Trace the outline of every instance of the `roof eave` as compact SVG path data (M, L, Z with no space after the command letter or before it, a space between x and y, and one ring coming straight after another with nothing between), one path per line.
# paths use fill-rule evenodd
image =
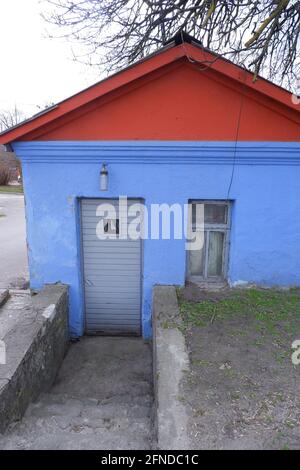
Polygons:
M0 143L6 144L20 139L33 131L62 116L112 91L173 62L180 59L185 58L196 64L209 63L209 68L226 76L278 102L288 108L298 112L298 108L293 103L291 97L291 93L267 80L260 77L254 82L252 73L245 69L195 43L193 41L185 42L176 45L176 40L167 44L162 48L152 54L83 90L82 91L35 115L23 122L3 132L0 136Z

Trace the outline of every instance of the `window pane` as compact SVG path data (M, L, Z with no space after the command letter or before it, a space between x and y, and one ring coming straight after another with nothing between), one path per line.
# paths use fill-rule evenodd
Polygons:
M226 205L214 204L205 204L205 223L212 224L226 224L227 222L227 207Z
M111 234L119 234L119 219L107 219L106 223L105 221L104 224L104 233Z
M198 203L192 203L192 221L193 231L197 223L198 226L199 225L203 224L204 214L205 207L204 203L196 202Z
M224 236L224 232L209 232L209 241L208 264L208 277L215 276L222 276L222 262L223 254Z
M203 276L204 274L204 270L205 248L205 241L203 239L203 233L197 233L197 235L196 235L200 241L200 245L202 240L203 240L203 245L200 249L194 250L190 250L188 251L189 255L189 273L190 275L199 276Z

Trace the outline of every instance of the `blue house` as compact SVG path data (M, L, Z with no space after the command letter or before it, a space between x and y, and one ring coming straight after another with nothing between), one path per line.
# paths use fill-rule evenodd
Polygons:
M1 134L0 143L10 146L22 162L26 209L28 251L31 289L38 290L46 283L64 282L70 286L70 334L75 337L88 333L143 334L144 338L151 338L151 307L152 289L155 284L184 285L186 280L198 283L227 283L232 286L250 283L266 286L294 286L300 284L300 117L298 100L285 90L261 78L254 82L251 73L204 49L193 38L185 37L185 42L169 44L156 53Z

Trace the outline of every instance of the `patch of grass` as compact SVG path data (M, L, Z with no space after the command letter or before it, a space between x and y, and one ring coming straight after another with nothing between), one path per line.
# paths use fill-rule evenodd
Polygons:
M161 323L162 328L165 329L169 329L178 328L178 326L176 322L172 321L170 321L166 320Z
M232 392L231 395L231 399L234 400L239 400L241 398L241 394L238 392Z
M196 366L207 367L212 367L216 365L216 364L212 362L207 360L197 359L193 359L192 362L192 364Z
M285 421L285 425L291 429L295 428L297 425L297 421L293 419L288 419Z
M290 352L283 350L280 351L275 353L275 358L276 362L280 364L284 364L285 362L290 361Z
M285 399L284 395L280 392L270 392L266 394L268 402L274 407L281 403L285 401Z
M238 330L234 330L228 334L230 335L228 336L235 337L243 337L247 336L247 332L242 330L240 330L236 329Z
M281 449L282 450L290 450L289 446L286 444L284 444Z
M202 409L201 408L193 410L193 416L196 417L200 417L204 416L206 412Z
M178 394L177 399L180 403L185 404L187 403L186 397L181 395L179 395Z
M223 372L226 377L230 379L233 379L238 377L238 376L237 372L232 369L228 369L226 368L222 370L224 371Z
M264 345L264 341L263 338L258 338L260 339L255 339L253 342L253 346L260 347Z
M250 316L257 321L256 327L262 334L267 332L275 335L283 332L290 333L295 332L295 320L300 320L300 289L292 289L285 291L273 289L264 290L262 289L253 288L244 290L232 291L232 295L221 300L205 300L197 303L184 301L179 297L179 305L185 330L188 326L202 327L207 326L215 321L224 320L238 315Z
M0 186L0 193L23 193L23 186Z

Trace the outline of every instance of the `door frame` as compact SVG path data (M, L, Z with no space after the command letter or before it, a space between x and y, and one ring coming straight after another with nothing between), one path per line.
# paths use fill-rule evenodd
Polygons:
M83 312L83 328L84 334L87 334L86 322L86 303L85 296L84 263L83 236L82 205L82 200L93 200L112 201L110 200L118 201L120 197L104 197L94 196L88 197L82 196L78 198L78 217L79 221L78 225L80 252L80 257L81 275L80 277L82 294ZM143 332L143 295L144 273L144 240L142 237L140 240L140 307L139 326L139 330L138 334L121 333L117 333L113 336L142 336ZM139 202L145 205L145 199L141 197L127 197L127 200L130 201L134 200ZM102 334L104 337L105 335L109 336L112 334L106 333ZM95 332L95 335L100 335L101 337L101 333ZM90 331L88 334L93 335Z

